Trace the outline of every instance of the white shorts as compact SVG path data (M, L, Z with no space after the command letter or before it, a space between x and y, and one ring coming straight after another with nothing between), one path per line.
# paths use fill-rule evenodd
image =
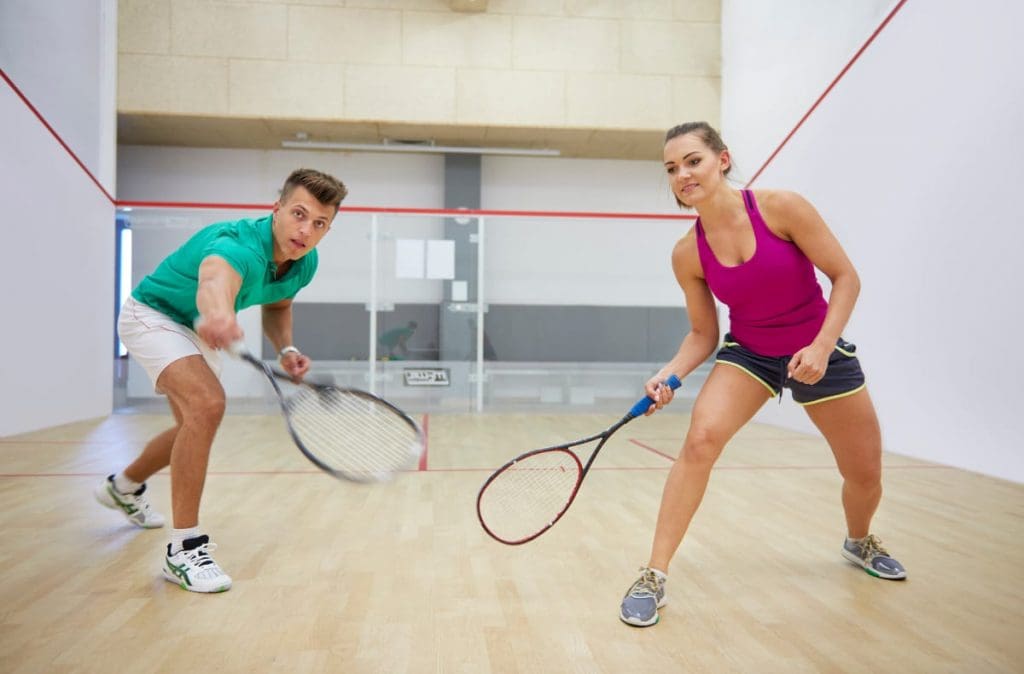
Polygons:
M193 355L202 355L215 375L220 377L221 363L219 352L211 348L192 330L176 322L166 315L140 302L129 296L123 306L118 319L118 335L132 357L145 369L153 383L155 392L161 392L155 383L164 369L176 360Z

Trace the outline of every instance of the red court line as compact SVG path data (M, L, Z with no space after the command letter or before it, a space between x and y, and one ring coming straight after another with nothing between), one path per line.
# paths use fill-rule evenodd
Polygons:
M644 449L660 456L674 462L676 458L660 451L635 439L631 438L628 441Z
M428 458L429 436L429 415L424 413L422 423L422 429L424 444L422 454L419 461L418 468L419 471L428 471Z
M312 469L288 470L208 471L207 476L267 476L290 475L322 475L322 470ZM756 471L769 470L837 470L834 464L824 465L753 465L715 466L714 470ZM0 474L0 478L56 478L103 477L110 472L13 472ZM449 467L445 468L431 468L425 471L411 469L398 472L413 474L421 472L428 473L474 473L489 474L495 471L495 467ZM671 467L666 464L658 466L629 466L609 467L593 466L590 471L605 472L632 472L665 471ZM936 464L923 464L919 465L883 465L884 470L966 470L955 467ZM168 478L169 473L158 473L156 477Z
M66 445L97 445L104 446L118 443L133 442L145 442L149 438L136 440L134 439L125 439L113 441L93 440L18 440L6 439L0 440L0 445L44 445L49 444Z
M805 470L835 469L835 464L811 465L744 465L715 465L713 470ZM951 468L953 467L936 464L912 464L908 465L882 465L885 470L898 469L918 469ZM628 441L667 460L674 462L676 458L632 438Z
M2 78L49 132L99 189L103 194L112 204L116 204L115 200L98 180L79 158L76 154L46 120L36 108L7 75L4 70L0 67L0 78Z
M747 183L746 187L750 187L815 110L860 57L867 48L871 44L890 21L908 0L900 0L872 34L809 109L764 163Z
M608 219L681 220L695 220L697 216L689 214L671 214L616 212L561 211L508 210L494 209L461 209L355 206L342 206L338 208L340 214L351 213L371 213L450 216L458 217L473 216L530 217ZM117 200L116 205L120 207L200 209L217 210L271 210L272 204L219 203L209 202L182 202Z

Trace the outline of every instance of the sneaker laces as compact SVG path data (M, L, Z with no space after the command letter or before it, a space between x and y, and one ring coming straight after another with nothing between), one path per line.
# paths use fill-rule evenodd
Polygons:
M130 496L132 499L137 510L141 512L144 520L149 518L153 511L151 505L148 500L144 495L146 489L146 485L144 482L139 489L130 494L122 494L125 496Z
M143 514L143 519L148 520L153 513L151 505L145 497L140 496L136 496L135 500L137 509Z
M661 588L661 584L656 574L649 568L640 566L641 576L633 585L628 594L634 597L648 597L646 596L656 597Z
M183 552L189 562L196 570L196 578L205 579L216 578L225 574L214 559L209 555L217 548L217 544L208 542L190 550L183 550Z
M859 543L861 549L860 553L863 560L868 561L877 556L889 557L888 552L881 546L881 540L871 533Z
M218 546L214 543L208 542L190 550L183 549L182 551L192 564L197 567L204 567L212 564L216 566L216 563L210 555Z

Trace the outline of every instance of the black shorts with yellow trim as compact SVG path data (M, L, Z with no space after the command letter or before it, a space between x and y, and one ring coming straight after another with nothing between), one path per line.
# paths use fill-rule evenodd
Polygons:
M736 342L731 334L726 334L724 342L716 356L716 362L739 368L764 385L774 398L784 387L791 390L794 401L805 406L823 402L857 393L866 386L865 377L855 354L857 346L840 338L829 360L825 375L818 383L810 385L787 378L787 369L791 356L771 357L758 354Z

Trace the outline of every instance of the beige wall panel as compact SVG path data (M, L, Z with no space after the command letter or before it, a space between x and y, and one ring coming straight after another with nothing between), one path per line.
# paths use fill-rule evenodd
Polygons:
M508 126L523 125L534 126L541 125L564 126L566 122L565 89L565 77L563 73L529 71L471 70L460 69L457 73L457 123L504 125Z
M408 65L453 66L484 68L509 68L511 64L511 50L512 18L508 16L482 14L423 12L403 12L402 49L403 63Z
M170 53L171 19L170 0L119 0L118 5L118 52L158 54L166 54Z
M720 45L721 41L719 24L711 23L624 21L621 25L622 50L621 55L621 71L642 74L661 74L717 77L721 70Z
M288 60L324 63L367 64L400 64L401 60L402 15L400 11L294 6L288 8Z
M336 4L344 4L346 7L355 8L386 9L432 11L451 13L449 0L345 0L343 3L339 0ZM295 2L303 2L303 0L289 0Z
M223 59L122 54L119 59L118 78L118 111L140 112L149 111L182 114L200 114L223 115L228 112L228 62Z
M567 119L572 126L591 126L602 128L650 129L664 127L673 114L670 108L672 97L671 77L663 76L646 76L588 73L572 73L567 76Z
M433 140L438 145L444 145L460 143L478 145L482 145L486 134L486 128L481 126L460 125L388 123L378 124L381 138L396 140L414 140L418 141Z
M720 114L721 82L720 78L705 78L673 77L672 82L672 111L674 118L668 126L691 121L707 121L717 128L720 126Z
M672 0L565 0L566 13L571 16L599 18L671 19L673 14Z
M253 58L286 58L287 7L279 5L214 2L199 0L173 0L171 7L171 50L174 54L190 56L211 56Z
M292 5L296 4L301 5L312 5L327 6L342 7L347 4L345 0L243 0L254 4L271 4Z
M565 16L564 0L489 0L487 9L488 13L542 16Z
M339 64L296 64L283 61L233 60L229 66L229 113L248 116L324 119L343 117L344 85L345 66Z
M657 133L682 120L701 119L720 124L721 0L489 0L485 13L455 12L448 0L119 0L119 112L160 116L154 126L182 115L209 116L222 124L250 119L282 122L289 137L315 123L325 127L311 131L317 138L376 138L428 136L446 144L515 143L520 129L533 144L552 145L587 156L647 156L645 133ZM280 134L267 132L265 137L250 139L254 147L277 146ZM354 134L352 124L367 126Z
M263 123L276 140L298 140L296 133L300 131L306 134L309 140L320 141L375 142L379 139L380 128L376 123L339 123L335 121L307 119L303 120L286 119L265 119Z
M619 22L607 20L528 17L516 16L513 25L513 67L517 69L557 71L614 72L619 69Z
M403 67L361 65L346 66L345 118L352 121L366 120L420 122L453 122L455 118L455 70L448 68Z
M721 0L674 0L674 16L675 20L692 21L720 22L721 14Z

